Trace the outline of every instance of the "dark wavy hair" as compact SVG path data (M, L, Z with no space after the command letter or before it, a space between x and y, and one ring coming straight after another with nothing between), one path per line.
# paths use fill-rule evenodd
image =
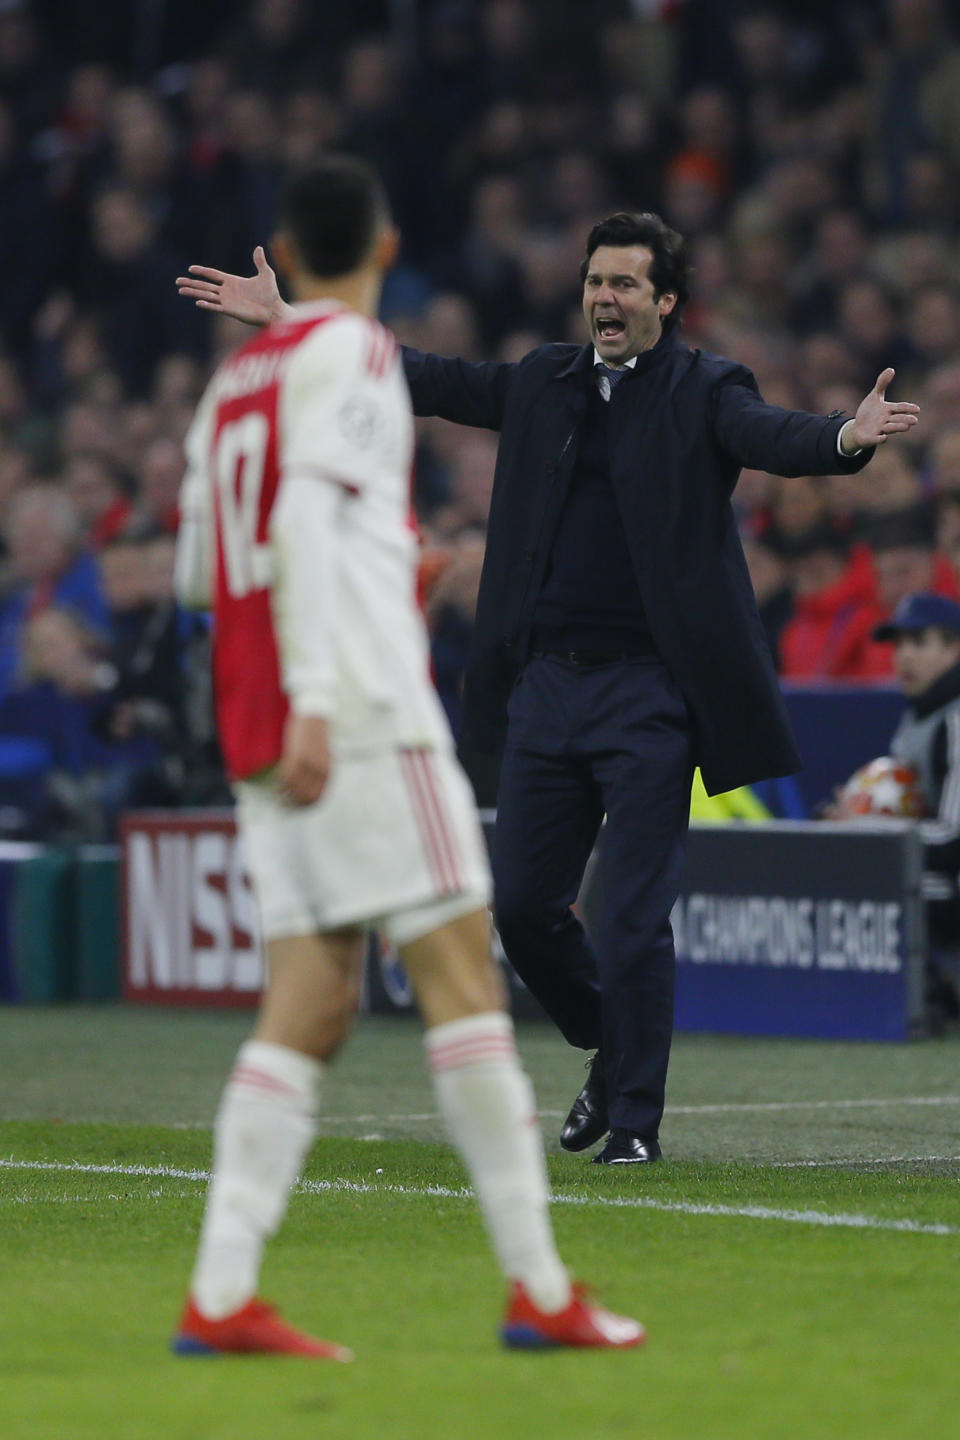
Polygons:
M580 268L581 284L585 281L593 253L600 246L625 247L639 245L649 247L653 256L649 274L656 300L665 293L676 293L677 302L670 314L663 319L663 330L670 329L679 323L680 313L689 296L689 268L684 237L665 223L661 217L651 212L630 213L620 212L601 221L593 227L587 239L585 256Z

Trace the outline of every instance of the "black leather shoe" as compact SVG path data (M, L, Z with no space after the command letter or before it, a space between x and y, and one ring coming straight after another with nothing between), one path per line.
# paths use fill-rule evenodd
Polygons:
M566 1151L577 1152L589 1147L604 1136L609 1129L609 1122L605 1086L604 1067L600 1050L587 1062L588 1076L586 1083L574 1102L561 1131L560 1142Z
M661 1158L661 1149L656 1139L649 1139L622 1128L614 1128L606 1144L601 1151L592 1157L592 1163L606 1165L646 1164L655 1162Z

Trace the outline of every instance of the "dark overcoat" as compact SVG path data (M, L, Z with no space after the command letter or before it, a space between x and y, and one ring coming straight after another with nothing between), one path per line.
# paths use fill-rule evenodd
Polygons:
M837 456L837 437L845 417L812 415L765 404L751 372L735 362L693 348L668 331L655 349L638 357L638 373L613 391L609 416L611 477L647 619L660 656L685 695L695 731L697 759L709 794L795 771L801 764L757 609L730 502L741 466L786 475L850 472L863 468L872 449L846 461ZM496 753L506 732L506 699L528 652L531 615L545 573L549 549L575 462L579 426L592 380L593 347L556 344L537 348L518 363L470 363L403 349L404 364L415 413L501 432L474 633L464 682L463 749Z

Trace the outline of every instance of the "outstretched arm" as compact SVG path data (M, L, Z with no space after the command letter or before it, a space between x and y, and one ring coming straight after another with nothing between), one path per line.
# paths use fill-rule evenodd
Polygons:
M753 386L755 382L743 372L751 383L739 383L734 379L716 388L713 427L717 440L738 464L778 475L831 474L858 470L867 464L877 445L919 423L919 407L910 402L888 402L884 392L894 376L891 368L880 374L875 386L861 402L853 420L809 414L766 404Z
M281 297L275 273L269 264L262 246L257 246L252 255L256 273L252 276L243 277L200 265L189 266L189 275L177 277L176 284L180 295L195 302L199 308L226 315L252 325L260 326L289 317L292 310Z
M417 416L437 416L459 424L494 430L501 430L509 382L516 365L506 362L471 362L424 353L403 345L401 354L414 411Z
M501 427L507 381L514 367L504 363L484 363L478 364L426 354L402 346L403 361L415 412L419 415L437 415L459 423L497 430ZM294 312L281 298L275 273L268 263L262 245L252 252L256 274L245 277L198 265L189 266L189 275L177 277L176 284L180 295L195 302L197 307L259 326L290 318Z

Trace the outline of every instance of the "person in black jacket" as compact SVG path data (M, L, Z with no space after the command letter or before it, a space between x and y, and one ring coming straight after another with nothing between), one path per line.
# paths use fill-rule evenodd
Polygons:
M587 345L545 345L516 363L474 363L403 351L415 412L501 432L485 558L464 692L463 750L503 751L494 852L495 910L508 959L571 1044L597 1053L560 1136L565 1149L582 1150L611 1133L594 1160L604 1165L655 1161L672 1031L674 954L669 917L680 883L693 767L699 765L710 794L796 770L800 765L736 530L729 499L742 466L788 475L858 470L876 445L917 423L917 406L884 398L894 372L886 369L851 419L792 412L763 403L752 375L741 364L685 346L677 330L688 282L684 240L654 214L617 214L591 230L582 269ZM197 266L177 284L202 306L262 323L284 311L262 249L249 280ZM605 816L600 872L605 900L595 951L571 908Z

